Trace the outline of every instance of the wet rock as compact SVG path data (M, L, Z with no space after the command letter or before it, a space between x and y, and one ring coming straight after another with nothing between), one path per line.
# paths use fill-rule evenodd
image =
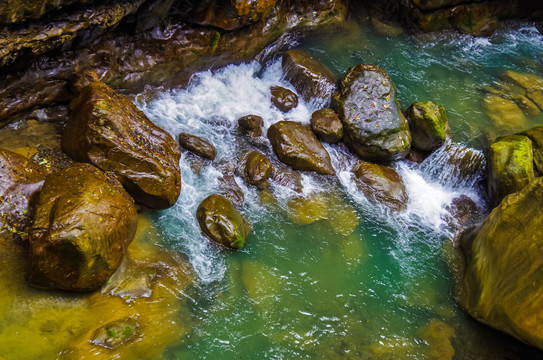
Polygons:
M402 26L398 23L393 22L389 21L385 21L384 19L379 19L375 17L371 17L370 22L375 31L382 35L390 37L396 37L402 35L404 32Z
M235 205L239 206L243 204L245 199L243 190L241 188L238 184L235 177L236 167L234 164L225 162L218 165L218 169L219 169L222 175L218 179L220 189L222 194ZM240 176L244 176L246 170L244 169L238 173Z
M305 126L300 123L291 121L281 121L270 126L267 134L275 153L282 162L298 170L307 171L314 171L320 174L331 175L335 175L335 171L332 166L330 157L327 151L317 139L309 126Z
M462 234L459 241L465 260L465 270L460 280L458 297L461 304L471 316L487 325L507 333L530 345L543 349L543 323L539 320L543 318L543 306L541 274L543 259L540 255L543 247L543 178L539 177L533 181L519 192L506 196L481 225L469 229Z
M411 148L408 154L405 159L416 163L422 163L428 156L428 154L424 152L418 151L417 149L413 148Z
M70 106L72 110L71 116L62 137L62 149L75 160L90 163L105 171L113 172L133 198L147 207L158 209L167 208L175 204L180 192L181 182L179 165L180 153L179 146L169 134L155 125L123 95L117 93L103 83L95 81L79 89Z
M229 200L219 195L214 195L209 196L201 202L197 209L196 216L202 230L205 235L212 240L220 244L233 249L239 249L244 245L246 238L250 231L250 227L247 222Z
M258 137L262 135L262 128L264 124L262 117L254 115L248 115L238 119L238 124L241 129L252 137Z
M115 178L109 177L90 164L76 164L66 169L47 176L38 199L30 233L30 246L29 251L31 267L28 281L34 286L47 289L60 289L82 291L90 291L98 288L112 275L120 264L127 248L135 234L137 222L137 214L134 202Z
M473 220L478 218L479 211L474 201L465 195L460 195L462 196L457 197L452 200L451 204L445 207L452 217L445 219L451 227L463 227L468 226L473 224Z
M198 156L211 160L214 160L216 155L216 150L214 146L209 142L197 136L184 133L179 133L179 143L181 147L193 153Z
M296 94L290 90L279 86L273 86L270 88L271 92L271 101L277 108L283 112L287 112L294 108L298 106L298 98Z
M328 68L304 51L295 49L296 50L290 50L284 53L282 59L282 66L285 78L292 84L299 94L303 97L305 101L309 101L313 99L320 99L328 102L336 88L337 77Z
M0 23L3 24L15 23L31 19L38 19L48 12L65 6L77 3L84 3L89 0L35 0L33 1L27 1L7 2L0 4Z
M514 101L503 98L497 95L488 95L483 99L483 103L487 110L487 114L497 127L504 133L509 133L519 131L526 128L526 118L523 112Z
M514 72L509 70L504 72L503 77L522 87L526 92L526 97L534 103L536 104L539 109L543 109L543 78L534 74L523 74Z
M382 204L396 211L400 211L406 208L408 199L405 187L399 174L392 168L371 163L365 162L359 162L353 169L356 183L359 188L371 202L378 204Z
M443 106L434 103L430 101L424 102L417 102L411 105L407 111L406 116L408 120L412 138L412 146L419 150L426 151L431 151L440 146L450 137L451 131L447 119L445 110Z
M325 195L321 193L305 198L294 198L288 202L288 211L289 217L294 224L302 225L306 225L328 218L328 204Z
M339 83L339 90L333 95L333 105L343 123L344 129L344 142L356 152L362 159L378 161L387 161L405 157L409 151L411 143L411 137L408 125L402 113L397 99L395 86L383 69L373 65L357 65L350 68Z
M543 126L538 126L525 131L518 134L528 137L532 143L533 156L534 164L534 170L537 171L538 175L541 176L543 175Z
M138 326L136 321L130 318L122 319L111 322L96 330L93 337L94 338L89 341L94 345L100 346L109 349L116 349L121 345L127 343L136 338L138 334L137 332Z
M251 185L255 185L259 186L266 182L271 175L273 168L268 158L264 155L256 151L252 151L247 155L246 160L246 174L247 180Z
M488 153L488 192L492 203L499 204L506 195L520 191L535 178L533 166L533 156L532 143L530 139L524 136L516 135L512 135L499 138L491 144Z
M485 86L481 88L490 95L496 95L506 100L514 102L527 116L533 116L539 114L541 111L537 105L532 100L527 97L527 90L517 83L506 77L504 81L495 82L492 86ZM489 102L492 98L485 101Z
M452 360L455 356L455 351L452 342L456 336L455 328L438 319L432 319L423 329L420 336L424 341L425 343L429 345L430 350L428 354L428 359Z
M303 192L302 176L296 171L289 168L276 168L273 172L273 181L282 186L290 189L299 193Z
M332 143L337 143L342 139L343 135L343 125L337 114L333 110L329 108L324 108L313 112L311 119L311 127L313 131L320 140L325 142Z

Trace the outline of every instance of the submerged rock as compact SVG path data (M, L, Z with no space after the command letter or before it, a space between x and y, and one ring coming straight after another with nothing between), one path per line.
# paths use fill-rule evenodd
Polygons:
M62 137L62 149L75 160L90 163L105 171L111 171L135 200L150 208L159 209L167 208L174 205L181 190L181 181L179 165L180 154L179 147L171 135L155 125L125 96L117 93L106 85L97 81L87 72L82 72L74 83L76 96L71 103L72 114Z
M238 119L238 124L241 129L246 132L252 137L258 137L262 135L262 128L264 124L262 117L255 115L248 115Z
M308 171L314 171L320 174L331 175L335 175L335 171L332 166L329 154L315 136L310 127L297 122L289 121L281 121L272 125L268 130L268 137L276 154L281 161L297 170Z
M282 66L285 77L294 87L298 92L303 97L305 101L309 101L313 99L320 99L328 102L335 90L337 79L334 73L320 62L304 51L296 49L287 51L283 54L282 61Z
M242 217L241 213L233 206L229 200L219 195L214 194L209 196L201 202L197 209L196 216L202 230L205 235L212 240L220 244L233 249L239 249L244 245L246 238L250 231L250 227L246 220Z
M287 112L294 108L298 106L298 98L296 94L292 91L288 89L278 86L271 86L271 101L277 108L283 112Z
M93 337L94 338L89 341L94 345L100 346L109 349L115 349L125 343L129 342L137 336L138 325L136 321L130 318L126 318L110 322L101 327L96 330Z
M459 299L462 306L477 320L511 335L533 346L543 349L543 284L541 281L543 240L543 177L534 180L521 191L505 197L481 225L469 229L462 234L459 241L465 260L465 272L459 282Z
M180 133L178 137L181 147L193 153L198 156L211 160L214 160L216 155L216 150L214 146L209 142L197 136L185 133Z
M512 135L498 138L490 147L488 153L488 191L490 199L494 204L498 204L507 195L521 190L535 178L533 166L533 162L532 143L530 139L524 136L516 135Z
M511 81L524 89L526 97L534 103L539 109L543 109L543 78L534 74L526 74L517 73L509 70L504 72L503 77Z
M515 102L504 98L498 95L490 94L483 99L483 103L486 108L487 114L501 133L510 133L522 130L522 129L526 128L526 117L523 112Z
M336 143L342 140L343 134L343 125L337 114L333 110L329 108L323 108L312 113L311 122L311 127L313 131L319 139L325 142L332 143Z
M75 164L66 169L47 176L39 196L30 234L30 245L29 249L30 265L29 283L39 288L84 291L96 290L112 275L120 264L127 248L135 234L137 222L137 212L133 201L117 180L108 176L90 164Z
M396 88L384 70L374 65L357 65L350 68L339 83L339 90L333 95L333 105L343 123L344 129L344 141L350 147L363 159L378 161L387 161L405 157L409 151L411 143L411 137L407 122L400 110L400 106L396 97Z
M289 217L294 224L302 225L306 225L328 218L328 206L326 197L322 193L308 197L291 199L288 203Z
M275 182L281 186L288 188L296 192L300 193L303 191L302 176L296 171L289 168L286 167L282 168L274 169L272 174L274 182Z
M412 146L419 150L426 151L431 151L440 146L451 136L451 132L444 107L427 100L426 102L417 102L412 104L407 111L406 116L408 120L412 138Z
M378 204L382 204L396 211L400 211L406 208L408 199L405 187L399 174L392 168L371 163L365 162L359 162L353 169L356 183L359 188L371 202Z

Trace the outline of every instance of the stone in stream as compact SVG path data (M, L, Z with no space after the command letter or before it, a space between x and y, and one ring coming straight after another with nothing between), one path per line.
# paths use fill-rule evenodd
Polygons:
M197 136L185 133L180 133L178 137L179 137L179 143L181 147L191 152L196 155L210 160L214 160L216 155L216 150L214 146L209 142Z
M531 140L527 137L519 135L512 135L499 138L491 144L488 153L488 192L491 202L496 205L507 195L519 191L535 178L534 172L532 144Z
M541 176L543 175L543 126L538 126L525 131L518 134L528 137L532 143L533 156L534 164L534 170L537 171L538 175Z
M173 206L180 194L181 180L179 164L180 154L179 147L171 135L154 124L125 96L117 93L99 80L95 73L87 70L79 73L73 83L74 97L70 105L72 111L71 116L62 136L62 148L69 156L78 161L90 163L105 171L111 171L135 200L150 208L161 209Z
M294 108L298 106L298 98L296 94L292 91L288 89L278 86L273 86L270 88L271 92L271 101L277 108L283 112L287 112Z
M208 197L201 202L197 209L196 216L202 231L208 238L220 244L233 249L240 249L245 243L246 238L250 231L250 226L237 209L233 206L231 202L222 196L214 194Z
M270 177L272 173L273 168L269 159L264 155L259 152L255 151L250 151L245 158L245 177L248 183L252 185L260 186L264 184Z
M423 151L431 151L442 145L451 136L451 132L444 107L427 100L426 102L418 102L414 103L408 108L406 116L408 120L412 138L412 146L417 149Z
M471 316L487 325L507 333L530 345L543 349L543 284L541 276L543 266L543 178L539 177L518 192L506 196L487 218L484 222L467 230L460 236L459 241L465 263L463 274L459 280L458 297L461 305L468 311Z
M335 175L335 171L332 166L329 154L313 133L310 127L297 122L289 121L281 121L272 125L268 130L268 137L279 160L295 169L305 171L314 171L320 174L331 175Z
M273 174L272 172L273 181L279 185L290 189L301 194L303 190L302 177L299 172L287 167L279 168L274 169Z
M344 141L362 159L374 161L389 161L405 157L409 151L411 143L411 136L407 122L401 111L396 95L396 90L395 86L384 70L374 65L357 65L350 68L340 81L338 90L333 97L333 106L343 123L344 129Z
M526 117L523 112L515 102L513 101L494 94L488 94L483 100L483 104L486 108L486 112L488 116L501 133L509 133L519 131L527 127L527 122Z
M262 135L262 128L264 124L262 117L255 115L247 115L238 119L238 124L240 129L241 129L252 137L258 137Z
M343 125L337 114L333 110L329 108L323 108L312 113L311 122L311 127L313 131L320 140L325 142L332 143L337 143L342 139L343 135Z
M137 222L137 213L133 200L113 176L108 176L91 164L76 164L47 176L37 202L29 239L30 272L29 277L30 284L39 288L84 291L96 290L115 272L135 234Z

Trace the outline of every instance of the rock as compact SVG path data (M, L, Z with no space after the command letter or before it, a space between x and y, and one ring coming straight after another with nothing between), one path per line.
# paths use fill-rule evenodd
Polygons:
M534 74L521 74L508 70L504 72L503 77L509 80L525 89L527 98L537 105L538 109L543 109L543 78Z
M235 178L235 174L236 168L234 164L230 163L219 163L218 168L222 174L218 180L220 189L223 195L235 205L239 206L243 204L245 199L243 190L238 184ZM244 176L245 170L244 170L238 175Z
M350 147L363 159L378 161L387 161L402 158L408 154L411 143L411 137L408 125L402 113L397 99L395 86L384 70L374 65L357 65L350 68L339 83L339 90L333 95L333 105L344 125L344 142Z
M264 124L262 117L254 115L248 115L238 119L238 124L241 129L246 132L252 137L258 137L262 135L262 128Z
M538 175L541 176L543 175L543 126L538 126L525 131L518 134L528 137L532 143L533 156L534 164L534 170L537 171Z
M256 151L252 151L247 155L246 166L246 175L248 182L252 185L260 185L264 183L270 177L273 170L271 163L268 158L264 155Z
M519 131L526 128L526 118L523 112L514 101L503 98L497 95L488 95L482 100L487 111L487 114L497 127L504 133L509 133Z
M277 108L283 112L287 112L294 108L298 106L298 98L296 94L290 90L279 86L273 86L270 88L271 92L271 101Z
M31 215L33 211L33 204L43 184L43 181L46 175L46 171L32 161L23 156L5 149L0 149L0 224L9 231L22 237L26 238L31 219Z
M307 171L314 171L320 174L331 175L335 175L335 171L332 166L330 157L328 153L312 132L309 126L305 126L300 123L291 121L281 121L270 126L267 134L275 153L282 162L298 170Z
M137 336L138 325L135 320L128 318L113 321L95 330L93 338L89 341L94 345L100 346L109 349L115 349L125 343L129 342Z
M70 106L73 112L62 136L62 148L69 156L78 161L90 163L105 171L113 172L133 198L147 207L158 209L167 208L174 205L181 190L181 181L179 165L180 153L179 146L169 134L155 125L123 95L117 93L101 82L92 82L78 91Z
M402 27L400 24L388 21L384 21L375 17L371 17L370 20L371 24L375 31L382 35L390 37L396 37L402 35L404 32Z
M77 3L84 3L89 0L34 0L32 1L27 1L7 2L0 4L0 23L3 24L15 23L31 19L38 19L48 12L69 5Z
M459 282L459 290L458 297L461 305L477 320L487 325L507 333L533 346L543 349L543 304L541 274L543 259L541 255L543 248L543 176L531 182L519 192L506 196L481 225L469 229L462 234L459 241L465 260L465 272Z
M205 140L197 136L184 133L179 133L179 143L181 147L193 153L198 156L211 160L214 160L216 155L216 149L212 144Z
M246 238L250 231L250 226L231 202L222 196L213 194L209 196L201 202L197 209L196 216L202 230L205 235L212 240L220 244L233 249L239 249L244 245Z
M296 171L286 167L284 168L274 169L273 174L272 172L274 182L282 186L290 189L296 192L300 193L303 191L302 176Z
M359 188L372 203L385 205L396 211L400 211L406 208L408 199L405 187L399 174L392 168L371 163L365 162L359 162L353 169L356 183Z
M446 207L447 211L449 212L450 216L445 219L451 227L463 227L468 226L473 224L473 220L477 218L479 211L474 201L465 195L461 195L452 200L451 204Z
M328 103L336 88L337 78L333 72L320 62L304 51L296 49L287 51L283 54L282 61L282 66L285 78L292 84L299 94L303 97L305 101L310 101L314 99L319 99Z
M411 105L407 111L406 116L408 120L412 138L412 146L419 150L426 151L431 151L440 146L450 137L451 131L447 121L446 113L444 107L427 100L426 102L417 102Z
M31 226L29 252L30 264L29 284L40 288L85 291L94 290L101 286L115 271L120 264L127 248L135 234L137 222L137 212L133 201L120 184L114 177L109 177L90 164L76 164L66 169L47 176L37 202L35 215Z
M422 152L414 148L411 148L405 159L416 163L421 163L428 157L428 153Z
M338 116L332 109L328 108L324 108L313 112L311 119L311 127L316 136L322 141L330 143L337 143L342 139L343 135L343 126Z
M498 204L506 195L520 191L535 178L533 166L533 160L532 143L530 139L524 136L516 135L512 135L499 138L491 144L488 153L488 191L492 204Z
M328 205L326 196L322 193L308 197L291 199L288 203L288 213L289 217L294 224L302 225L306 225L328 218Z

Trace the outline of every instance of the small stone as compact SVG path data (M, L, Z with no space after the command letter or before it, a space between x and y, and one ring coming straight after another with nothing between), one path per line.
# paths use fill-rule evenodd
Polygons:
M273 86L269 89L271 89L271 101L277 108L283 112L287 112L294 108L298 106L298 98L296 94L290 90L282 87L277 86Z

